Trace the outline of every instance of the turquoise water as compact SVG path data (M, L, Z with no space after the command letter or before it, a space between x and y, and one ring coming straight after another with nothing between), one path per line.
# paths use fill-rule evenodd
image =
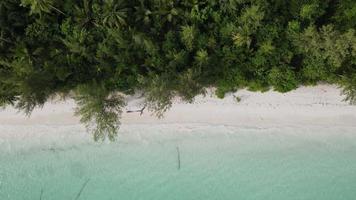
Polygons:
M0 141L0 200L30 200L34 199L51 200L63 200L80 199L84 200L139 199L165 200L170 199L185 200L208 199L242 199L246 200L259 199L283 200L290 199L350 200L356 198L356 128L338 127L286 127L262 129L252 128L238 128L222 126L193 125L189 126L169 125L153 126L144 125L138 126L123 127L117 142L92 143L80 127L39 127L35 128L21 127L0 127L9 134L24 131L29 136L33 132L44 132L39 136L24 137L15 139L8 137ZM61 131L65 135L57 138ZM78 131L80 136L75 136Z

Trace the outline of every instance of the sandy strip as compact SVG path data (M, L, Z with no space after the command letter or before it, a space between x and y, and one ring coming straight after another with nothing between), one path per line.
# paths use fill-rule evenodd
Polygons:
M342 100L345 98L340 94L340 90L337 86L331 85L319 85L314 87L302 87L296 90L283 94L271 91L263 93L241 90L235 93L226 95L225 99L217 99L213 93L213 89L209 89L208 93L205 97L201 96L196 97L195 102L191 104L185 103L175 98L172 108L165 114L163 119L158 119L146 110L141 117L139 113L126 113L127 110L133 110L142 108L143 99L136 99L131 97L125 110L121 121L123 125L146 124L178 124L191 123L222 125L252 127L289 126L299 125L338 126L356 126L356 106L352 106ZM64 102L51 102L47 104L41 109L35 110L29 118L18 112L12 108L7 108L0 111L0 126L5 125L75 125L79 124L79 118L74 116L75 103L71 99ZM235 97L239 97L241 101L237 102Z

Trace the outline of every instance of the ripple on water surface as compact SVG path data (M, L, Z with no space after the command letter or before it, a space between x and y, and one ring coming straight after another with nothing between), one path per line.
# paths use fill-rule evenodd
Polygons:
M143 125L123 128L117 142L96 144L86 137L82 129L77 127L34 127L27 133L34 137L20 140L10 137L1 140L0 165L0 200L47 199L55 200L72 199L100 200L121 199L152 199L156 200L177 199L187 200L192 199L269 199L277 200L293 199L350 200L356 197L356 127L289 127L261 129L218 126L189 126L167 125L153 126ZM31 134L37 131L45 134ZM17 131L27 131L20 127ZM16 132L16 127L11 130Z

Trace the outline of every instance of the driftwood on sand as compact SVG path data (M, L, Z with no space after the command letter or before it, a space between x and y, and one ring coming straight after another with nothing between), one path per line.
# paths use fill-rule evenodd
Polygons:
M145 110L146 106L145 104L144 107L142 109L136 110L131 110L125 111L128 113L139 112L140 114L141 115L142 115L144 110Z

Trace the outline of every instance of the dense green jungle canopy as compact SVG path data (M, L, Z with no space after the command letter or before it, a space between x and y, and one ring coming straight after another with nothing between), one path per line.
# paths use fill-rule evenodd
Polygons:
M0 0L0 106L12 105L28 114L36 107L40 107L53 96L73 97L78 104L77 113L94 135L94 139L116 139L120 116L125 102L123 94L132 94L136 91L143 92L149 109L160 117L170 106L172 97L179 96L190 103L196 95L204 93L204 88L213 86L217 88L216 95L222 98L226 92L234 91L240 88L247 88L254 91L265 91L271 88L280 92L286 92L294 89L301 85L316 84L320 82L339 84L350 103L356 103L356 0L179 0L175 1L163 0Z

